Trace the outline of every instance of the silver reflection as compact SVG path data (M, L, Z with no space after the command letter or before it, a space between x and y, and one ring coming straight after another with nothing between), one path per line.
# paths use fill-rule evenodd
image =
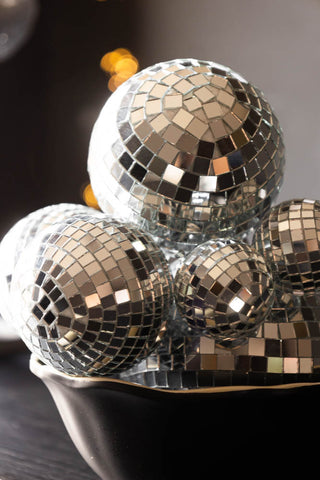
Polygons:
M186 320L190 327L201 334L205 333L215 338L216 343L227 345L238 339L249 336L255 332L270 312L274 298L273 284L271 275L263 257L248 245L230 240L211 240L197 247L186 257L175 278L175 295L178 309L182 317Z
M133 226L116 220L91 215L71 217L57 224L48 233L38 236L23 253L16 266L12 282L12 291L15 323L19 334L31 351L46 363L65 373L73 375L106 375L128 368L151 352L160 340L172 299L172 289L171 278L165 258L160 250L150 237Z
M95 124L91 137L88 160L88 168L93 189L103 211L121 211L121 215L137 222L156 236L180 242L188 241L197 244L209 238L231 233L240 235L268 211L279 190L283 178L284 162L284 149L280 125L270 106L260 91L232 70L213 62L190 59L177 59L152 66L133 76L114 92L103 108Z

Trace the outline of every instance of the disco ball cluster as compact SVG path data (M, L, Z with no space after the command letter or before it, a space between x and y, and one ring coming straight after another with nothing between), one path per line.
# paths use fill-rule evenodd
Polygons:
M178 59L157 64L141 71L126 81L110 96L95 123L89 145L88 168L91 185L101 211L82 206L54 205L31 214L11 229L0 245L1 279L5 292L0 312L15 328L28 347L45 363L69 375L98 376L109 375L150 386L176 389L216 386L223 371L231 384L243 375L293 372L295 368L302 372L311 367L306 361L296 368L286 358L302 334L310 343L314 326L294 327L298 308L320 305L317 299L320 277L320 202L303 199L274 204L283 180L285 159L282 132L275 114L260 90L231 69L213 62L190 59Z

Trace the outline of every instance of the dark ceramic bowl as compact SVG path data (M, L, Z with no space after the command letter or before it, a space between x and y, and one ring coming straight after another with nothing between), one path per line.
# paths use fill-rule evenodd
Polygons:
M290 384L265 387L218 387L205 389L172 391L150 388L108 378L72 377L58 372L40 362L36 357L31 356L30 370L41 379L49 389L72 440L80 453L92 469L104 480L176 480L193 478L206 479L222 468L229 475L238 474L242 467L246 472L253 471L256 459L263 462L265 473L269 467L272 474L272 459L277 461L289 444L299 444L299 455L310 453L310 443L317 420L317 413L320 396L319 384Z

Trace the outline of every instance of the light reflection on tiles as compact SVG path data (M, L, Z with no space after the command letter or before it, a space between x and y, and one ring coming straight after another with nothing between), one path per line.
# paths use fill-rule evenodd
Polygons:
M172 301L172 281L165 258L150 236L140 231L134 226L97 214L88 216L79 214L67 218L55 225L46 235L37 238L30 251L26 249L18 263L13 277L12 286L19 312L15 320L20 335L30 349L46 363L69 375L107 375L128 368L152 351L160 340L169 308Z
M152 66L132 77L115 92L104 108L93 130L88 161L88 166L94 190L102 209L108 211L110 201L123 208L121 190L127 193L127 215L133 217L157 236L166 235L175 240L182 241L191 234L203 241L219 229L220 233L231 229L241 232L248 228L251 221L265 214L278 192L282 181L284 165L284 149L281 131L278 121L261 92L230 69L213 63L191 59L179 59ZM192 199L196 192L199 200L196 209ZM140 185L139 198L135 194L135 185ZM209 192L208 198L202 203L202 194ZM206 208L205 215L198 212ZM225 201L216 201L217 196ZM108 152L113 151L112 157Z
M58 203L60 204L51 205L41 208L27 215L16 222L10 229L2 239L0 245L0 273L1 295L0 310L3 317L9 326L12 322L11 315L11 300L10 293L12 276L17 262L24 250L37 235L46 229L72 215L80 214L87 215L99 215L98 211L85 205L69 203Z
M254 249L244 243L231 240L220 239L218 240L211 240L193 249L185 258L175 276L175 298L180 315L185 319L189 326L200 334L206 333L213 336L216 342L225 346L230 346L258 329L259 325L263 322L270 312L274 299L273 281L263 256Z
M164 338L156 351L151 355L131 369L121 375L123 380L158 388L181 389L247 385L267 386L287 384L302 382L320 382L320 297L316 305L303 302L295 306L295 315L291 320L287 317L282 305L276 304L274 308L278 311L273 319L271 315L260 327L256 336L248 337L245 343L233 349L226 349L217 344L214 339L208 336L194 336L187 330L185 325L173 328ZM278 312L282 308L282 316ZM179 331L185 334L179 335Z
M276 281L285 289L299 295L313 294L320 286L320 201L305 199L295 199L282 202L274 207L256 231L254 238L255 245L267 258L272 268Z

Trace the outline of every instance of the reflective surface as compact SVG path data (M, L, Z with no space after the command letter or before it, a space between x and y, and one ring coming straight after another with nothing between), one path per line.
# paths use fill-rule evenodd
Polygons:
M175 294L178 308L182 317L186 319L189 325L196 330L204 332L214 337L217 343L228 343L235 339L246 336L255 331L269 313L273 303L274 292L272 278L264 259L261 255L248 245L230 240L211 240L197 247L186 257L175 278Z
M22 338L31 351L36 353L44 362L72 375L101 375L127 368L150 352L158 342L172 298L171 278L163 254L149 236L141 232L131 225L127 225L115 220L103 218L99 214L73 217L59 223L48 233L37 237L24 252L16 266L12 282L13 308L16 326Z
M58 222L63 220L71 215L82 214L93 214L98 215L97 211L81 204L61 203L62 204L52 205L36 210L18 221L7 233L0 242L0 286L1 290L0 305L0 311L2 318L1 322L7 322L3 326L3 330L9 329L14 324L11 316L12 302L10 295L11 282L13 273L18 260L28 245L37 235Z
M88 167L93 189L102 210L109 211L116 207L126 216L134 219L156 235L168 237L172 240L198 242L222 232L243 232L269 209L271 202L277 194L282 181L284 164L284 148L279 124L263 94L239 75L228 68L214 63L189 59L179 59L154 65L133 76L114 93L103 108L92 132L88 161Z
M254 243L267 259L273 271L275 278L281 287L299 295L312 294L320 287L320 202L306 199L294 199L283 202L272 209L255 234Z
M211 337L203 335L193 335L189 330L172 331L166 335L155 352L134 367L121 374L123 380L155 388L183 390L213 387L258 386L320 382L319 368L320 348L320 301L295 303L294 309L277 298L270 315L260 326L255 336L247 336L244 343L233 348L223 348Z

